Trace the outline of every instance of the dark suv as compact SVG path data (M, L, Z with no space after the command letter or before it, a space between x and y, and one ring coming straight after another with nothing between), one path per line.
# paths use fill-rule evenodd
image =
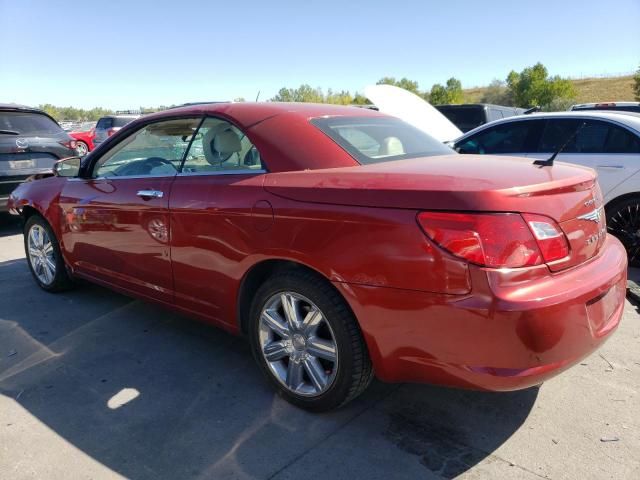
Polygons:
M9 194L21 183L33 175L52 173L52 166L59 159L76 155L76 142L59 125L54 119L41 110L16 104L0 104L0 211L6 211Z
M523 114L526 109L489 104L448 104L434 106L453 123L464 133L465 133L479 126L492 121L517 115Z
M107 139L112 135L123 127L128 123L140 117L138 114L127 114L125 115L110 115L102 117L98 120L95 129L95 136L93 140L94 147L96 147Z

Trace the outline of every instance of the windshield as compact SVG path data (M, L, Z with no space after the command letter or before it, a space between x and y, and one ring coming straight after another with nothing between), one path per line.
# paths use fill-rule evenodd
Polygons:
M426 156L447 155L455 152L434 138L418 129L396 118L390 117L329 117L310 120L313 124L335 141L361 164L367 164Z
M15 112L0 112L0 130L15 132L16 134L23 135L52 134L57 134L63 131L61 127L54 121L45 115L31 112Z

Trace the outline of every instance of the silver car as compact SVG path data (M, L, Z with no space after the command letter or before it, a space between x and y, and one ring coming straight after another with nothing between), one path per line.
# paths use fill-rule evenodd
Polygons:
M97 123L95 129L94 147L98 147L99 145L124 126L130 122L140 117L140 115L108 115L100 118Z

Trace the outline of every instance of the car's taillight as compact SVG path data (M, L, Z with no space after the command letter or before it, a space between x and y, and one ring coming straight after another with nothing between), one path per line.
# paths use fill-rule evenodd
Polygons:
M418 214L418 222L428 237L437 244L451 253L472 263L493 268L513 268L537 265L562 258L568 254L568 248L565 237L553 220L537 215L528 215L526 223L521 214L509 213L469 213L423 212Z
M71 140L64 141L60 141L59 143L64 146L70 149L74 149L75 150L77 146L77 144L75 140L71 139Z
M554 220L544 216L532 214L522 214L532 232L537 242L545 262L550 262L564 258L569 254L569 248L567 240L563 232Z
M118 129L116 128L110 128L106 130L107 136L109 137L116 133Z

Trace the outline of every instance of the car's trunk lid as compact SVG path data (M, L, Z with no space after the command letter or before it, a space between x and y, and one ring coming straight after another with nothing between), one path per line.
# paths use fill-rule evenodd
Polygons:
M558 162L554 166L540 168L523 158L464 155L448 155L387 162L361 166L269 174L265 180L265 188L271 193L297 201L369 207L426 210L535 213L553 218L562 228L569 242L571 251L569 257L549 265L550 270L560 270L585 261L596 254L604 241L605 228L601 194L592 169Z

